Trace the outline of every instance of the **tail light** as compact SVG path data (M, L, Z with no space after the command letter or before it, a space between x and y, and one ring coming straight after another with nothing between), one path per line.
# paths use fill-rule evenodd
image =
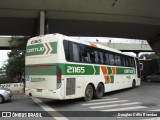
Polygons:
M57 89L61 87L61 82L62 78L61 74L62 75L61 69L58 67L57 68L57 73L56 71L57 77Z

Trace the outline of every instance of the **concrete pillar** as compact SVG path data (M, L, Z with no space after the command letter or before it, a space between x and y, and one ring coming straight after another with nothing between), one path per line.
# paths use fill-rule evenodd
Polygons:
M42 35L46 34L45 33L45 12L44 11L40 11L40 30L39 34Z

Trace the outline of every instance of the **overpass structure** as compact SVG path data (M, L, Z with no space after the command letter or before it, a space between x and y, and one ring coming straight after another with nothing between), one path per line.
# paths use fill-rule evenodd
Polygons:
M142 52L153 52L152 48L147 44L137 44L129 43L131 44L127 43L111 43L97 42L90 42L93 43L98 44L108 47L112 48L117 49L123 52L134 52L138 58L139 53Z
M112 48L117 49L123 52L133 52L139 54L137 53L144 52L153 52L153 51L149 45L147 44L135 44L121 43L107 43L97 42L97 44L103 45L107 47L111 47Z
M0 37L0 48L4 50L5 49L9 49L9 43L10 37Z
M160 55L160 9L159 4L160 6L160 0L152 0L148 1L144 0L31 0L0 0L0 35L18 35L35 36L41 34L51 33L55 33L55 32L64 34L70 36L93 36L110 37L125 38L142 39L147 40L150 45L156 53Z
M99 44L104 46L109 47L120 50L120 51L125 52L133 52L137 54L141 52L151 52L153 51L149 45L147 44L136 44L122 43L111 43L99 42L95 42L93 43ZM0 37L0 48L3 49L9 49L9 43L10 37Z

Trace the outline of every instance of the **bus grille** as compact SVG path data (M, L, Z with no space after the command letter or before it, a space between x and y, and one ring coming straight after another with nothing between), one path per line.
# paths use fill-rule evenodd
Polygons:
M67 78L67 82L66 91L66 95L71 95L75 94L75 78Z

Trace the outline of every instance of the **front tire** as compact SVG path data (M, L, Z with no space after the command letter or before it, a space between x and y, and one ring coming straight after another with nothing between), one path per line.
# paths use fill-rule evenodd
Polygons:
M97 99L99 99L103 97L104 91L104 87L102 83L99 83L94 93L94 97Z
M85 95L84 100L86 101L90 101L92 99L93 95L93 87L89 84L88 84L85 90Z

